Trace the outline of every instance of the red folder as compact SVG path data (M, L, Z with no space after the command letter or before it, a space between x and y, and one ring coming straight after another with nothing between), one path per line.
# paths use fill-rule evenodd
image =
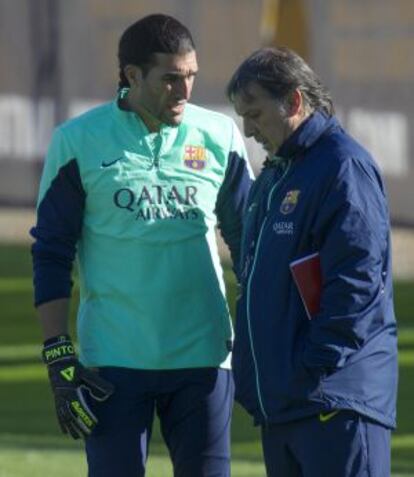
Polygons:
M311 319L319 312L320 306L322 283L322 277L319 253L314 253L298 259L290 263L290 267L292 275L305 308L308 318Z

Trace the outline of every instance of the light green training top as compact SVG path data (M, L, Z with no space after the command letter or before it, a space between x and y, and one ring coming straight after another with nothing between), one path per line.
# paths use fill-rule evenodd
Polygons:
M232 338L232 327L225 295L225 288L215 237L215 229L218 214L233 250L239 247L242 209L252 174L247 162L245 148L239 132L233 121L224 115L188 104L181 124L177 127L163 126L159 133L150 133L138 115L120 109L116 100L63 124L55 130L46 160L40 188L37 214L44 214L42 203L59 199L59 173L69 161L75 160L85 198L85 205L82 211L82 228L77 244L80 281L80 300L77 325L81 361L88 366L117 366L141 369L170 369L218 366L228 367ZM54 227L51 219L45 218L46 227L38 228L38 236L45 238Z

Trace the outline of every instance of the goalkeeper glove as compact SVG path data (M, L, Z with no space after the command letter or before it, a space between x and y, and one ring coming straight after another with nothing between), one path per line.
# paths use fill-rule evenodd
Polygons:
M74 439L89 436L97 423L97 419L86 402L83 391L87 390L92 398L98 401L105 401L114 391L113 385L100 377L97 373L86 368L78 361L69 335L63 335L47 340L44 344L42 355L44 361L48 368L49 378L54 395L57 417L63 433L69 433Z

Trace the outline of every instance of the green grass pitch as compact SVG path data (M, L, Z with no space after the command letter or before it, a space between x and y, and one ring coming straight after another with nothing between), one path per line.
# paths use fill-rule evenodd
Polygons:
M27 246L0 245L0 295L1 303L0 364L0 477L42 477L46 475L57 475L61 477L86 476L86 467L81 443L74 442L60 435L56 422L45 370L39 359L41 337L32 304L30 252ZM392 449L392 459L393 477L414 476L414 425L413 412L414 392L414 282L396 282L395 299L399 328L400 366L400 382L398 406L398 430L393 434ZM263 477L265 473L262 461L258 430L253 428L249 417L236 405L234 413L232 433L232 477ZM151 445L147 477L165 477L173 475L164 445L156 426ZM235 279L226 267L226 279L230 303L234 305L235 293ZM72 312L72 327L74 321Z

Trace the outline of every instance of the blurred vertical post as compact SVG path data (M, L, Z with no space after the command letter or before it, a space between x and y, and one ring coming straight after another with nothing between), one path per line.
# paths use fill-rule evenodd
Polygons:
M29 2L31 29L31 50L33 76L32 89L32 95L33 103L39 116L38 110L42 100L49 98L53 101L54 121L55 124L60 123L64 118L64 112L62 107L61 94L60 61L60 43L59 0L43 0L39 2Z
M34 135L34 146L35 160L30 162L30 166L33 170L36 177L39 178L43 163L43 157L39 156L40 151L44 150L54 126L65 119L61 93L60 34L59 0L39 0L35 2L29 2L30 16L29 15L30 28L31 50L30 54L33 74L30 93L32 106L31 110Z
M309 52L310 48L309 41L309 32L308 17L304 0L262 0L262 7L261 24L260 26L262 45L267 46L277 45L280 46L286 46L294 50L307 61L309 61Z

